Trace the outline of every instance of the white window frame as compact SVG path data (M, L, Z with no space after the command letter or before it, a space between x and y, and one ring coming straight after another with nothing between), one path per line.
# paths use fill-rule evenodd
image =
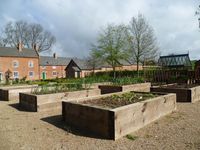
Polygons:
M34 66L34 62L32 60L28 62L28 66L29 68L33 68Z
M34 71L33 71L29 71L29 78L30 76L31 78L34 77ZM30 75L31 72L32 72L32 75Z
M18 71L14 71L13 74L13 78L15 79L19 78L19 73ZM18 76L15 76L15 72L16 74L17 72Z
M56 69L56 66L52 66L52 69Z
M52 74L52 76L57 76L57 71L53 71ZM55 74L54 75L54 73L55 73Z
M46 69L46 66L42 66L42 69Z
M19 66L19 61L15 60L12 62L13 69L14 68L18 68ZM15 64L16 64L16 65L15 66Z

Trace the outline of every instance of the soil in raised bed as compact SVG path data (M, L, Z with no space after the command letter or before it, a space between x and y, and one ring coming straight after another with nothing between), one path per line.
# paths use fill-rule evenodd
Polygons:
M127 105L135 103L146 100L152 98L158 97L159 96L158 94L146 93L140 93L128 92L130 93L126 93L119 95L113 95L108 97L97 99L85 101L80 102L78 103L85 104L96 106L107 108L111 108L111 109Z
M200 86L200 84L173 84L175 85L161 86L159 87L164 88L179 88L183 89L192 88L198 86Z

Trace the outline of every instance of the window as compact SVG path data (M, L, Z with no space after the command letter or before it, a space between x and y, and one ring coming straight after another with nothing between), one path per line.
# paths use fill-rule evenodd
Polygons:
M52 74L53 76L57 76L57 72L55 71L53 71Z
M46 66L42 66L42 69L46 69Z
M34 65L33 61L29 61L28 64L29 68L33 68L34 66Z
M19 72L15 71L13 73L13 77L14 79L19 78Z
M52 66L53 69L56 69L56 66Z
M32 71L29 72L29 77L34 77L34 72Z
M15 60L14 62L13 60L13 66L14 68L18 68L19 66L19 62Z

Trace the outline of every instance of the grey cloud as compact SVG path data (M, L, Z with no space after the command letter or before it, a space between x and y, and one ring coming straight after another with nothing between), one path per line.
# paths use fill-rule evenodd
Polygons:
M125 1L117 0L76 0L47 0L43 1L39 0L17 0L13 1L9 0L0 0L4 5L0 5L0 16L1 22L0 27L8 21L22 19L40 23L54 34L57 36L57 43L53 50L61 53L58 55L75 57L76 56L81 57L87 56L91 43L95 42L97 35L101 28L106 26L109 23L123 23L127 24L133 16L136 16L138 12L143 13L155 30L162 54L167 54L175 52L178 53L186 53L190 49L190 54L193 59L199 59L200 57L199 52L200 44L200 34L198 31L198 25L197 18L194 14L195 10L198 5L198 1L182 0L140 0L141 1L133 0L123 0Z

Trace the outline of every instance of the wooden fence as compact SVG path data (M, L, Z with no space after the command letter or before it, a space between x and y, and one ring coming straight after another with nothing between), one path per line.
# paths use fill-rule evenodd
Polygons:
M191 84L192 83L196 83L196 79L199 78L195 75L195 71L181 70L161 70L163 69L146 70L145 68L144 73L144 78L148 81L156 83L173 83L178 82L183 83L187 83Z

